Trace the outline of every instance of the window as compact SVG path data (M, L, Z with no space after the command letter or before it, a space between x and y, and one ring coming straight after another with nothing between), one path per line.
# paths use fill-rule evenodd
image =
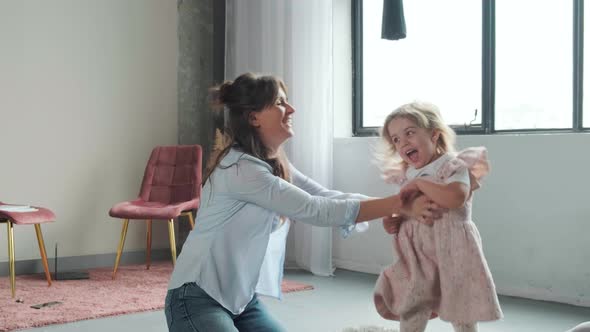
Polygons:
M381 39L381 22L383 1L353 0L353 39L354 115L353 119L355 135L374 135L388 113L402 104L416 100L430 101L438 105L446 122L451 125L460 133L489 133L505 131L555 130L560 131L580 131L590 127L590 103L582 108L583 93L590 96L590 84L585 85L583 92L578 92L582 86L582 49L585 42L577 36L582 36L583 0L558 1L544 0L483 1L463 0L407 0L403 2L407 33L407 38L395 41ZM590 32L583 37L590 39Z
M580 122L582 122L584 128L590 128L590 51L584 53L583 59L585 64L583 72L583 76L589 78L588 83L584 85L583 91L583 95L586 96L586 102L583 107L583 116ZM586 30L584 36L583 45L588 45L590 48L590 30ZM583 0L580 4L583 8L579 11L583 11L585 17L590 17L590 6L583 6Z
M495 59L495 130L515 129L523 129L572 128L572 67L573 49L571 36L573 15L572 14L572 1L513 0L515 1L496 1L496 15L495 34L496 38ZM526 24L522 21L526 16Z
M408 38L397 41L381 39L381 20L374 18L381 17L383 1L363 1L363 82L363 127L380 127L384 118L397 106L416 100L426 100L434 103L446 111L444 115L446 122L459 125L468 124L474 119L475 110L480 109L481 73L481 4L472 0L412 0L403 2L406 22L428 22L428 24L418 24L409 28ZM462 15L455 20L450 20L440 13L446 10L463 11ZM481 119L479 111L474 123L481 124Z

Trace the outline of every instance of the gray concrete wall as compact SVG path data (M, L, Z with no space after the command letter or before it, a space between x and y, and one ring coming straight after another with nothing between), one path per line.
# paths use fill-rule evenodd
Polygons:
M204 150L203 160L205 165L210 149L214 132L214 115L208 105L208 89L212 86L221 82L223 78L225 31L225 0L178 0L178 36L179 40L178 79L178 144L200 144ZM180 222L177 237L177 245L181 247L190 229L189 224L185 222Z

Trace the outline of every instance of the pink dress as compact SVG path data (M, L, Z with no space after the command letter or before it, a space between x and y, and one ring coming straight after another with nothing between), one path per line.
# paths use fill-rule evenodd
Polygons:
M374 299L377 310L382 317L393 320L400 320L400 316L410 312L425 310L432 310L432 318L438 316L445 321L461 323L473 323L479 321L490 321L502 318L502 312L500 308L492 277L482 250L481 238L477 229L471 218L472 196L463 207L447 211L441 219L435 221L432 227L413 220L408 220L402 223L399 233L393 240L393 244L399 257L398 261L384 270L380 275L375 286ZM433 181L444 183L459 181L470 185L472 189L478 188L480 179L489 172L486 149L482 147L467 149L457 154L446 154L419 170L410 168L401 176L392 175L392 179L402 185L415 177L424 176Z

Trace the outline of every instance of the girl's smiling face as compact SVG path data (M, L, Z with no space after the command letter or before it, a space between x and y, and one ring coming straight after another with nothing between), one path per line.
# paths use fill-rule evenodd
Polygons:
M406 163L417 169L422 168L437 158L437 147L436 143L440 135L438 131L419 127L413 120L403 116L399 116L391 120L387 125L387 133L395 150Z

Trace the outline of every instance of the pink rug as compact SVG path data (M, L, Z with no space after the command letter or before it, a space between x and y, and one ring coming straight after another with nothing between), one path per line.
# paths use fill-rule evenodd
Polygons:
M102 268L89 270L90 279L84 280L54 281L51 287L47 287L47 283L43 275L30 275L16 276L16 296L13 300L10 296L10 290L8 277L0 277L0 331L9 331L60 323L145 311L162 309L166 292L167 285L173 266L167 262L160 262L152 265L150 270L146 270L144 265L120 266L116 280L111 279L112 268ZM281 286L285 293L303 290L313 289L313 286L285 280ZM36 309L30 308L31 305L46 303L53 301L63 302L58 305ZM18 298L22 303L16 302Z

